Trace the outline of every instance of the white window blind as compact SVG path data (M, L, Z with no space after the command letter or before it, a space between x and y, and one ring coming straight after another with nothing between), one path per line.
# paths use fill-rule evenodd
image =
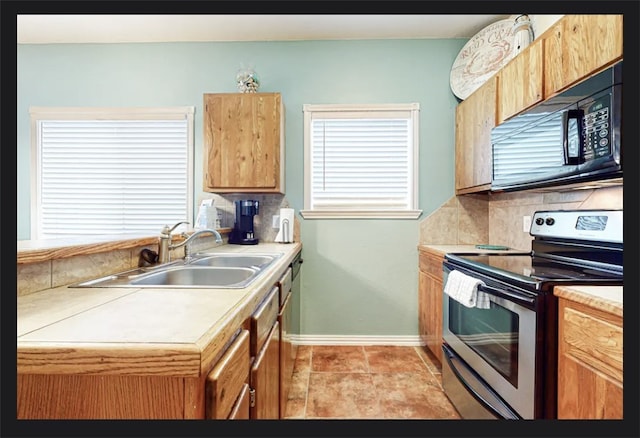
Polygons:
M156 113L153 109L147 111L141 110L128 114L115 110L118 118L109 118L109 114L102 114L98 120L89 109L80 116L62 112L62 118L55 118L55 110L45 115L31 112L37 138L36 181L35 238L48 238L69 235L90 235L136 233L157 234L164 225L186 220L191 221L192 213L191 154L193 138L193 109L190 107L182 110Z
M420 213L417 209L417 134L418 104L401 105L356 106L352 105L305 105L305 210L301 213L306 217L417 217Z

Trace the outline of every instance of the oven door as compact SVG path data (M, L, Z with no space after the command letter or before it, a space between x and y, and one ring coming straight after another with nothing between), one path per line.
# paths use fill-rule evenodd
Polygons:
M486 284L480 289L490 297L490 309L468 308L445 293L443 297L443 341L488 387L524 419L535 419L536 347L537 329L536 294L513 287L509 287L472 271L444 262L444 285L450 272L453 268L481 280Z

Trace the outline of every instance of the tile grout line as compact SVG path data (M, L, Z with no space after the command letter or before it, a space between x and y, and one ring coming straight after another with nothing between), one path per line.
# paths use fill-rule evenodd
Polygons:
M423 348L419 346L413 346L414 350L423 364L426 368L427 370L436 381L438 383L438 387L442 390L445 391L442 387L441 379L438 378L427 364L423 356L418 350L418 348Z
M365 358L366 364L367 362L368 375L375 390L374 392L376 398L377 412L380 417L384 419L384 414L381 403L380 396L378 390L380 389L376 385L373 377L373 373L372 373L368 355L365 346L362 346Z
M307 377L304 405L302 418L307 420L307 408L309 392L310 381L310 377L313 370L313 346L310 347L309 361L308 365L309 371Z

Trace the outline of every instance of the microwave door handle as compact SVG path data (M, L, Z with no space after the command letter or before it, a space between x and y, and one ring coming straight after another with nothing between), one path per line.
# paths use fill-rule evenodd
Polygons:
M578 165L584 163L584 141L582 125L582 120L584 116L584 111L580 109L576 110L567 110L562 115L562 126L564 157L564 165ZM570 126L572 121L574 121L577 133L576 138L570 138ZM570 144L573 141L577 141L577 152L575 145L570 152Z

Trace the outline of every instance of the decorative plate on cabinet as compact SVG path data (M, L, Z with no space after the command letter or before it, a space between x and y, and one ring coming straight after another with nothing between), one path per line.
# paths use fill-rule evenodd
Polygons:
M515 53L513 49L514 37L514 19L504 19L487 26L470 39L463 47L457 56L452 67L450 77L450 85L453 93L459 98L464 100L514 57Z

